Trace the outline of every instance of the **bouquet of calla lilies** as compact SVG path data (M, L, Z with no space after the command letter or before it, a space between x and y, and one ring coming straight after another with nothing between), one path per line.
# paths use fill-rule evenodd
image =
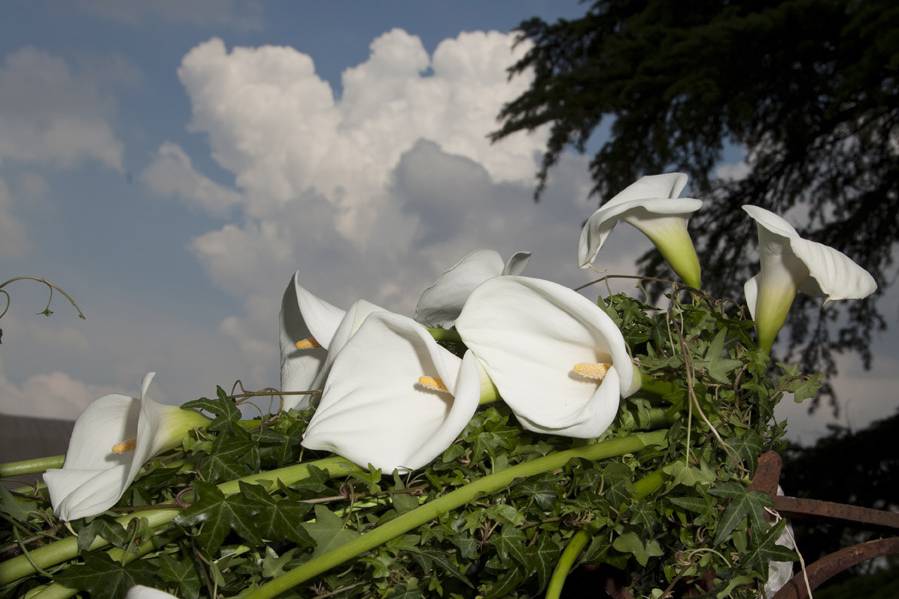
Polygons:
M0 593L5 597L51 598L268 597L561 597L570 571L604 565L633 597L771 597L792 575L801 545L765 495L748 488L760 452L782 447L785 424L774 419L773 407L787 395L799 400L816 395L819 377L771 360L770 352L798 291L833 300L866 297L877 288L871 276L841 252L801 237L786 220L758 206L743 206L758 227L760 272L745 283L745 303L711 297L701 290L700 264L688 231L688 219L703 202L681 196L687 176L672 173L643 177L602 205L586 222L579 240L578 265L589 268L619 220L633 225L649 238L676 273L663 307L611 292L595 301L555 282L524 276L530 254L521 251L505 260L493 250L477 250L465 256L422 293L412 318L359 299L344 310L310 292L297 271L284 292L279 320L281 359L280 411L245 420L238 405L250 394L226 393L169 407L153 399L154 372L145 376L138 398L112 394L98 399L78 417L66 455L0 465L3 477L41 473L41 481L1 487L0 517L8 524L0 550ZM609 584L587 574L577 584Z

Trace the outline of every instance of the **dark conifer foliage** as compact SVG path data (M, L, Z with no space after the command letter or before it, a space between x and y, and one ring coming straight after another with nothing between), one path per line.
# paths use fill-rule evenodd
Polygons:
M893 258L899 234L899 6L893 0L777 0L672 2L665 0L598 0L590 5L584 18L548 23L536 17L519 24L520 38L534 45L510 71L513 77L531 68L536 76L527 91L504 107L494 139L549 124L551 135L538 178L538 200L550 169L568 145L584 152L590 135L601 125L610 126L610 137L591 159L595 195L605 200L641 175L676 169L690 174L693 195L709 201L690 223L703 265L705 287L715 295L742 296L741 285L756 270L755 226L739 207L750 202L791 218L803 236L841 250L872 273L881 289L869 300L822 308L819 301L800 296L782 338L790 341L790 351L809 368L835 373L835 352L857 352L869 366L871 336L887 324L876 305L878 296L896 279ZM727 142L746 147L749 175L736 181L715 178L715 168ZM657 252L649 252L638 260L646 275L665 271Z

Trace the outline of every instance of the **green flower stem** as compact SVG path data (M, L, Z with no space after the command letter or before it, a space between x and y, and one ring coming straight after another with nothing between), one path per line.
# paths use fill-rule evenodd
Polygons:
M667 430L648 432L601 442L591 445L553 453L481 478L403 514L386 523L335 549L319 556L243 595L243 599L266 599L277 596L308 580L382 544L482 496L492 494L505 488L517 479L533 476L560 468L574 458L597 460L636 452L647 447L661 445L666 442Z
M592 534L585 529L580 529L570 540L563 551L555 568L548 584L545 599L559 599L566 579L571 569L592 538ZM662 469L652 472L634 483L633 488L634 499L639 500L660 489L664 481Z
M49 469L58 468L62 467L64 460L64 455L58 455L4 463L0 464L0 478L20 476L30 474L41 473Z
M107 553L112 560L125 564L129 563L154 551L161 549L166 543L159 540L159 535L165 532L168 527L163 527L154 537L137 547L133 547L129 552L119 548L110 549ZM26 595L25 599L67 599L76 595L79 591L66 586L60 583L53 583L44 587L36 594L30 594Z
M218 488L224 495L233 495L239 492L239 482L254 483L279 480L287 486L309 477L309 467L313 466L327 471L332 479L364 470L341 457L332 457L312 462L297 464L282 468L254 474L235 480L219 484ZM78 556L77 538L73 536L41 547L29 552L31 562L26 555L19 555L0 564L0 587L32 574L36 571L32 562L40 568L45 569ZM172 522L179 512L178 508L165 508L163 509L144 510L118 518L118 522L126 527L133 518L146 518L151 529L156 529ZM110 542L98 536L88 550L95 550L107 546Z

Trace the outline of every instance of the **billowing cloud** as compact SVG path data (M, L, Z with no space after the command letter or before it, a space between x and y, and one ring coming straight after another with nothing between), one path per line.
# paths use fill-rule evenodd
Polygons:
M12 214L12 197L8 185L0 178L0 255L11 257L18 257L24 255L28 250L30 245L24 224ZM2 310L2 303L0 303L0 310Z
M40 374L30 377L20 385L14 384L7 379L3 370L2 358L0 358L0 413L8 415L19 415L32 417L74 420L94 399L117 391L112 388L90 385L76 379L65 373L57 371L46 374Z
M100 92L93 77L81 77L79 72L74 72L64 60L45 51L33 48L23 48L7 55L0 66L0 163L6 160L41 163L67 167L88 161L96 161L116 170L122 170L123 146L114 131L111 120L115 110L115 102L112 96Z
M239 31L257 31L263 27L263 5L255 0L154 0L150 2L143 0L79 0L75 3L80 9L99 17L120 23L132 25L142 24L149 20L157 20L172 24L180 24L211 28L227 28Z
M159 195L176 197L189 205L194 205L216 216L226 216L230 208L241 200L239 194L218 184L207 177L195 171L190 158L179 145L167 142L159 148L153 161L143 172L141 176L143 182Z

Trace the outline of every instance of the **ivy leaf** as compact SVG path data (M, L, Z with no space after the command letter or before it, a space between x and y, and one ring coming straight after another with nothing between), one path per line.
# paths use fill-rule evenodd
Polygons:
M310 547L315 543L301 526L305 516L312 508L307 504L286 500L278 500L268 493L263 486L239 482L240 492L229 501L233 505L240 505L245 512L253 514L252 521L255 530L263 539L274 540L289 540L302 546Z
M502 532L496 537L494 542L500 559L505 562L510 557L523 566L528 566L528 555L525 549L526 538L523 532L517 527L510 525L502 526Z
M630 503L633 496L633 485L631 479L631 470L625 465L619 462L613 462L608 464L602 469L603 485L603 496L609 503L612 507L617 508Z
M74 589L87 592L93 599L120 599L124 597L129 589L136 585L157 586L153 567L147 562L140 560L124 565L112 560L106 553L100 552L84 554L84 564L70 567L56 574L55 581Z
M97 536L102 537L116 547L123 547L130 541L130 536L124 526L112 519L107 517L98 517L93 520L87 525L78 531L77 544L80 552L86 552L90 547Z
M177 585L179 591L178 595L183 599L198 599L201 585L200 578L192 562L188 560L180 561L175 559L169 555L163 553L157 561L159 577L165 581Z
M561 548L554 543L548 536L541 536L536 549L529 553L530 558L529 562L531 571L537 571L539 589L542 590L546 585L549 579L561 553Z
M695 513L706 514L710 506L709 502L699 497L687 496L681 497L670 497L668 498L670 502L679 507Z
M508 596L518 588L521 582L526 578L523 570L520 566L516 566L506 570L502 576L497 581L489 593L488 599L499 599Z
M0 512L8 516L15 521L23 522L27 520L28 516L31 512L35 502L26 500L13 495L6 487L0 485Z
M746 563L762 575L767 576L768 569L770 562L775 561L789 562L796 561L798 556L794 550L775 544L786 525L786 521L782 520L767 529L752 546L744 558Z
M766 529L765 507L772 505L771 499L766 494L750 490L737 483L723 483L709 491L713 495L730 498L730 502L719 522L715 537L712 545L718 545L725 541L737 527L744 523L748 516L752 530L761 531Z
M250 545L261 544L261 540L254 530L254 514L238 496L228 498L214 485L201 481L195 481L193 485L197 498L193 504L176 518L176 523L182 526L201 526L197 539L209 554L215 554L222 544L228 533L232 529Z
M686 465L683 461L678 461L662 468L663 472L667 474L673 478L672 487L683 485L689 487L695 487L699 485L706 485L715 481L715 474L705 462L701 462L699 468Z
M205 411L213 415L214 419L212 423L206 428L213 432L219 432L233 428L241 418L241 414L234 402L221 387L216 387L217 399L203 398L187 402L181 408Z
M312 556L313 558L353 540L359 536L358 532L346 528L342 519L337 516L326 507L322 505L314 506L315 522L303 523L302 526L315 543L315 549Z
M659 543L655 539L648 540L645 544L638 534L634 532L627 532L616 538L612 545L614 549L622 553L628 553L632 554L641 566L646 566L650 557L657 557L665 555Z
M445 573L458 580L470 588L475 588L466 576L463 575L448 557L448 553L434 550L423 550L411 548L406 550L424 559L418 562L424 566L423 562L429 565L434 564Z
M234 479L239 478L258 468L259 462L258 448L249 434L242 430L237 430L226 434L218 435L213 444L211 454L201 462L198 471L204 479L217 481Z

